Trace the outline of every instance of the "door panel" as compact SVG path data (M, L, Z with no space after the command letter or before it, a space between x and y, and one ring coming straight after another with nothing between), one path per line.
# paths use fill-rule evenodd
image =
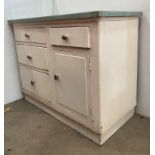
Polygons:
M88 107L87 88L87 62L85 57L80 56L76 56L68 54L64 54L55 52L54 55L54 60L55 66L54 64L55 71L55 75L59 76L56 79L55 85L56 93L56 102L70 109L86 116L88 116Z

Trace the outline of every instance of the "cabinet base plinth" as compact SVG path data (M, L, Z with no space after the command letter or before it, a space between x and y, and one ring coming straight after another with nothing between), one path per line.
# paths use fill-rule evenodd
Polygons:
M58 112L44 104L26 95L25 94L25 99L31 103L44 111L48 113L60 121L74 129L78 132L87 137L99 145L101 145L111 136L126 122L134 115L134 108L130 111L119 121L110 129L105 133L100 134L93 131L87 128L72 120Z

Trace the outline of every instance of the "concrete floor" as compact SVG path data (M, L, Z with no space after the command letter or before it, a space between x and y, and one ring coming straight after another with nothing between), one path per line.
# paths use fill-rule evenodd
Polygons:
M105 143L101 146L96 145L95 143L81 135L69 127L60 122L48 114L42 111L36 107L24 100L20 100L13 103L9 104L5 106L5 155L149 155L149 119L136 114L134 117L133 117L122 127Z

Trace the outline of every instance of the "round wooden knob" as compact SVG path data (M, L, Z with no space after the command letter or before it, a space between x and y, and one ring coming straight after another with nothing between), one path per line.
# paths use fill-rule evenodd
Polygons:
M31 80L31 82L30 82L32 86L36 83L35 82Z
M27 33L25 33L25 37L28 38L30 38L30 35Z
M55 80L58 80L59 78L59 76L55 74L54 77Z
M27 55L27 59L31 60L33 58L31 56Z
M62 40L68 40L68 36L67 35L63 35L61 36Z

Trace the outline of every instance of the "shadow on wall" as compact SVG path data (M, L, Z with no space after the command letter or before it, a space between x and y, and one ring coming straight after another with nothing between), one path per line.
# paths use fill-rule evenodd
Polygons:
M140 26L139 39L140 39L139 44L138 62L138 73L137 90L137 102L138 104L136 108L137 113L141 114L145 116L150 117L150 22L144 13L143 16L141 20Z

